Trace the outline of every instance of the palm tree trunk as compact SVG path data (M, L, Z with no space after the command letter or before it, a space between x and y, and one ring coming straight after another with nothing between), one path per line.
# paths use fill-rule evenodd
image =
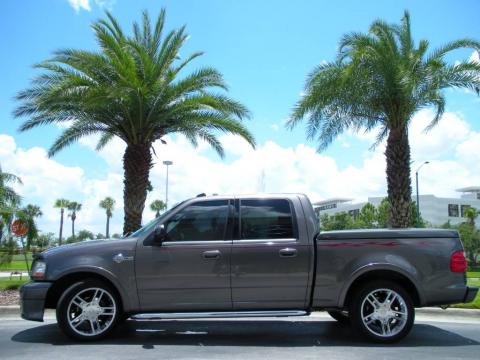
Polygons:
M61 217L60 221L59 238L59 245L62 245L62 237L63 229L64 213L64 208L61 208Z
M387 167L386 171L387 175L388 197L390 204L390 226L394 228L405 228L409 226L410 213L411 193L410 164L410 150L407 127L399 129L391 129L388 136L385 156L386 154Z
M71 220L72 218L72 238L74 241L75 237L75 230L74 225L76 216L74 211L72 214Z
M126 149L123 159L124 171L124 224L123 233L126 234L135 231L141 227L142 215L144 208L147 194L147 190L149 179L149 172L152 165L152 158L150 150L150 145L136 144L129 144Z
M110 218L107 214L106 229L106 237L108 240L109 236L109 218Z

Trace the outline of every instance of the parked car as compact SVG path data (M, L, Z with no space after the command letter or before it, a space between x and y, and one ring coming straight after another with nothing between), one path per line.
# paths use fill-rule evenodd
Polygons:
M318 222L308 197L300 194L276 194L272 195L198 197L184 201L126 238L115 240L90 241L62 246L48 250L36 257L31 274L32 281L21 288L21 306L23 319L42 321L45 308L55 308L59 326L68 336L80 340L98 339L110 333L116 324L129 317L138 319L204 318L288 316L308 315L313 311L326 311L339 322L352 325L359 333L372 340L385 343L400 340L409 333L414 323L415 307L471 302L479 289L466 286L466 260L457 231L432 229L391 229L319 232Z

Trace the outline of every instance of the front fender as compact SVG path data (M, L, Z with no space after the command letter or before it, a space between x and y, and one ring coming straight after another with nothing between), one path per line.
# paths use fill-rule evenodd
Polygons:
M55 274L55 279L49 279L49 281L57 281L68 276L80 273L97 275L106 279L111 282L118 292L121 298L124 309L124 311L129 311L138 308L138 300L136 296L129 296L129 292L115 274L108 270L101 267L95 266L86 265L84 266L78 266L62 269L62 271ZM132 293L136 295L136 291Z

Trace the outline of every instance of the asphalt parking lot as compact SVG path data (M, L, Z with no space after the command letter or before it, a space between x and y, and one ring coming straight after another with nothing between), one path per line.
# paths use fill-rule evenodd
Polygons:
M347 327L343 327L324 314L315 316L277 319L211 320L147 321L128 321L117 329L110 338L94 343L76 343L63 336L52 318L43 323L37 323L14 319L0 319L0 359L71 359L246 359L250 360L259 359L395 359L478 359L480 352L480 321L472 319L461 322L431 319L427 316L420 317L408 338L397 344L391 345L377 345L363 342Z

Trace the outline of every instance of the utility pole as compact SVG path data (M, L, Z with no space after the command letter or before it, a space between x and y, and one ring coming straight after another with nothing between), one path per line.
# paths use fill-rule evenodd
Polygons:
M166 209L168 209L168 194L169 176L169 166L173 164L173 162L171 161L163 161L163 164L166 165L166 190L165 201Z
M418 167L415 174L416 174L416 198L417 216L416 223L418 228L420 224L420 217L419 192L419 181L418 179L419 171L424 165L429 164L429 161L425 161Z

